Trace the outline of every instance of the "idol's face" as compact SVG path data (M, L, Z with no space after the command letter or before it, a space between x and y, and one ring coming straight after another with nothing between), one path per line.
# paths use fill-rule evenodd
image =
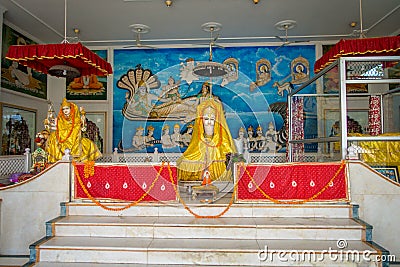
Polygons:
M71 108L68 106L63 106L62 109L62 111L66 117L70 117L69 116L71 112Z
M210 136L214 134L215 116L215 114L210 114L208 113L203 116L203 121L205 133L206 135Z
M253 136L253 131L249 130L248 132L248 136Z
M244 132L243 131L239 131L238 135L239 135L240 138L243 138L244 136Z

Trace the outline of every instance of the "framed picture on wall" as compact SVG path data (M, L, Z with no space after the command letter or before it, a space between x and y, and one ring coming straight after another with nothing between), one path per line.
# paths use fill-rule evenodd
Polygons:
M106 112L87 112L86 115L86 124L87 129L85 133L85 136L90 139L98 146L99 149L103 154L105 151L107 137L106 139L106 131L107 127L106 118Z
M395 182L399 183L399 179L398 170L396 166L387 166L383 167L379 166L373 166L372 168L381 174L394 181Z
M2 128L1 145L1 155L21 155L25 153L25 149L28 148L32 151L36 148L34 146L34 142L36 131L36 110L28 109L25 108L7 104L0 104L1 112L1 124Z
M71 79L67 79L66 84L66 98L69 100L107 100L107 76L98 76L93 74L91 75L81 76ZM92 51L105 60L107 60L107 50L94 50Z
M347 111L348 123L347 121L348 133L366 133L368 126L368 109L352 109ZM339 134L339 126L340 113L338 109L324 109L324 133L325 137L334 136Z
M4 24L3 23L2 42L1 73L1 87L14 91L40 98L47 99L47 75L33 70L30 68L22 65L15 61L12 61L5 58L9 47L12 45L21 45L36 44L32 40L14 30L10 27Z

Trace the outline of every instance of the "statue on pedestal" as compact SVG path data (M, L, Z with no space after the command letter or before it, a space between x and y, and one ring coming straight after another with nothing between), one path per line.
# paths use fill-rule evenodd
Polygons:
M100 157L101 153L94 142L89 139L82 136L82 131L86 131L86 127L82 123L84 120L84 115L82 117L79 109L76 104L69 102L64 98L57 118L55 122L55 131L51 132L47 140L45 149L48 155L48 162L52 163L62 159L65 149L69 149L70 153L74 160L81 162L89 161L93 161Z
M200 103L197 108L195 122L193 128L192 138L187 149L177 161L178 173L178 179L185 181L203 181L203 185L207 185L213 181L227 181L231 180L231 170L227 169L226 160L227 156L236 153L236 149L224 116L223 107L220 101L210 98ZM207 180L204 184L203 177L207 177Z

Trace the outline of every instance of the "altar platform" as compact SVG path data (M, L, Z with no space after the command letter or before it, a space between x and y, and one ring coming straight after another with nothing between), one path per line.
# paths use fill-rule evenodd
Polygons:
M280 204L297 204L311 202L349 203L349 195L347 167L345 162L332 162L330 163L291 163L269 164L247 164L241 163L235 164L232 181L214 181L212 187L217 190L213 190L212 202L224 196L228 193L233 193L232 202L270 202ZM195 182L178 181L176 166L168 163L128 164L80 164L74 163L74 185L75 199L82 199L116 201L131 201L132 205L142 202L169 202L173 201L188 202L180 194L188 192L194 196L202 193L192 191L199 188L201 181ZM191 199L196 201L196 196Z
M221 190L218 199L211 203L202 203L192 199L187 189L174 180L173 164L165 164L160 171L161 164L139 164L140 173L155 173L156 175L143 176L138 184L131 176L120 176L131 181L118 179L120 171L125 172L135 164L107 164L81 165L68 162L61 162L52 166L42 174L13 187L2 191L2 214L15 209L9 199L13 195L24 196L29 204L22 212L33 218L30 222L18 221L17 226L9 224L3 226L15 234L2 235L4 243L12 249L13 236L22 229L27 229L19 240L30 240L30 262L24 266L128 266L327 266L346 266L350 267L373 266L388 266L388 261L380 261L383 256L387 258L397 251L395 236L385 234L398 217L393 200L399 198L399 187L360 163L336 162L327 165L331 170L323 170L324 166L319 163L310 164L309 168L299 168L299 164L260 164L238 165L235 174L236 180L225 184L227 190ZM52 207L46 214L45 234L32 239L30 225L38 225L35 215L44 213L51 203ZM117 184L121 186L119 190L138 190L133 199L111 199L108 191ZM350 251L360 255L366 251L373 261L332 260L329 256L338 257ZM171 200L160 201L153 197L151 191L157 187L161 190L162 186L174 189ZM46 196L62 190L63 200L55 216L54 203ZM269 190L284 187L292 194L302 193L298 198L279 197ZM292 250L300 256L311 250L319 259L293 259ZM275 168L292 168L291 175L277 175ZM338 189L336 198L317 198L334 189ZM115 165L112 175L99 175L102 169ZM393 252L379 246L380 240L392 248ZM309 171L317 165L322 171ZM80 197L75 190L81 186ZM247 194L241 195L239 188ZM336 252L328 253L330 248ZM251 198L243 198L249 194ZM172 182L167 186L168 179Z

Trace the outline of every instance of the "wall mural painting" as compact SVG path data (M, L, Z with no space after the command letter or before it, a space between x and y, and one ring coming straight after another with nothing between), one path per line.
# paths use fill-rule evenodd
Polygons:
M35 42L14 30L3 23L2 42L1 74L1 87L33 96L45 99L47 98L47 75L33 70L30 68L22 65L15 61L12 61L5 58L8 50L11 45L24 45L35 44Z
M210 96L223 103L226 118L231 133L239 152L243 152L245 146L252 152L275 152L286 147L287 133L284 126L286 119L287 95L311 77L310 68L315 63L315 45L303 45L301 46L286 46L276 50L277 46L237 47L216 48L213 52L213 61L225 64L227 68L227 74L219 77L205 77L194 74L193 70L197 65L209 61L209 50L204 48L148 49L114 49L113 132L113 146L124 152L154 152L155 148L160 152L184 152L190 141L197 105ZM316 129L316 123L310 127L305 124L305 129ZM316 114L316 111L305 110L305 114ZM308 93L314 93L316 88L310 88ZM316 135L313 131L304 134ZM311 119L304 123L313 123Z
M92 74L93 75L80 76L72 79L72 78L67 79L66 84L67 84L66 89L66 98L69 100L107 100L107 76L99 76ZM106 61L107 59L107 50L91 50Z

